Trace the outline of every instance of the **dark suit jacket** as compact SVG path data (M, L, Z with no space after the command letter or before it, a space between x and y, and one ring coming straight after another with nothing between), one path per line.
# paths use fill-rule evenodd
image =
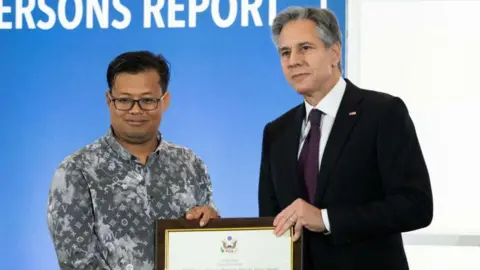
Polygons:
M358 88L347 79L347 86L325 149L318 177L316 197L313 205L320 209L327 209L331 234L317 233L303 229L305 269L325 270L330 269L342 270L377 269L393 270L400 269L409 269L402 241L401 233L426 227L431 223L433 214L432 194L429 176L413 123L403 101L399 98L383 93ZM265 126L263 137L259 189L259 215L263 217L275 216L298 198L308 200L298 173L297 157L302 121L305 116L305 107L303 103Z

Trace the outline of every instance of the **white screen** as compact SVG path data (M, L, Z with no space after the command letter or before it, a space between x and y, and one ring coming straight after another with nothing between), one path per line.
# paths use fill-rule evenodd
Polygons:
M480 269L480 247L466 247L444 246L406 246L406 252L411 270L476 270Z
M418 232L425 234L480 234L480 87L477 81L480 77L480 1L432 1L350 0L348 4L347 57L346 76L359 86L393 94L402 98L408 106L415 125L430 173L434 196L434 220L429 227Z

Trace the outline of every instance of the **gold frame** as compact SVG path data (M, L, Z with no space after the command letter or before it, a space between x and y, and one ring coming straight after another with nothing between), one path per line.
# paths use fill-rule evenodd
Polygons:
M249 231L268 230L272 230L276 228L272 226L270 227L246 227L224 228L204 228L182 229L165 229L165 265L164 270L169 270L168 262L169 264L169 244L168 246L169 240L169 232L184 232L207 231ZM292 228L290 228L290 270L294 270L294 246L293 235L294 233Z

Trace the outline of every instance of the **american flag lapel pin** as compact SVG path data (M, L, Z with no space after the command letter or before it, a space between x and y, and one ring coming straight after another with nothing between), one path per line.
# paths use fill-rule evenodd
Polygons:
M352 111L354 112L350 112L349 115L352 116L356 115L356 111Z

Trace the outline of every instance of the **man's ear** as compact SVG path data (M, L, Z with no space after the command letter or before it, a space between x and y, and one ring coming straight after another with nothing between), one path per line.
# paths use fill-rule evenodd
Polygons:
M162 113L164 113L168 108L170 103L171 97L170 92L168 91L162 96L161 100L162 104Z
M338 43L333 44L330 48L333 54L332 61L332 66L338 66L341 60L341 47L340 43L336 42Z
M111 101L110 96L110 91L111 90L107 89L105 94L107 105L108 106L109 106Z

